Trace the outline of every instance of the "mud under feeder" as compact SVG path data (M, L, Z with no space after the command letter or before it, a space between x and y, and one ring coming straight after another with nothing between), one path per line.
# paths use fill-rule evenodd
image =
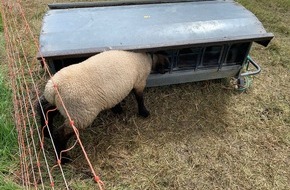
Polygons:
M120 50L155 52L161 52L167 56L170 62L165 74L150 73L146 86L158 86L190 82L233 77L243 86L247 76L256 75L261 71L260 66L250 58L249 54L253 41L266 47L273 37L272 33L267 33L260 21L249 11L239 4L231 0L139 0L134 1L110 1L85 3L51 4L44 18L40 38L40 50L38 58L44 57L51 72L54 73L66 66L80 62L97 53L111 49Z

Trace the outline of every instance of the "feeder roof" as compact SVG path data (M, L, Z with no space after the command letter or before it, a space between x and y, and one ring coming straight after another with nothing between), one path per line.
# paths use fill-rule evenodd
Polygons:
M236 2L229 0L213 0L211 1L193 1L161 3L130 4L121 4L117 6L75 6L80 8L73 8L57 6L55 10L52 4L51 9L47 12L43 20L43 24L40 36L40 48L39 57L59 57L92 54L111 49L136 50L152 50L160 48L189 46L240 41L254 41L266 46L274 36L270 33L267 33L261 23L255 16L255 15Z

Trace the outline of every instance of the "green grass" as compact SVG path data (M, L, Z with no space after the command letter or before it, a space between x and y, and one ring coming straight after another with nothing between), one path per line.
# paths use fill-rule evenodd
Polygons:
M3 190L17 189L17 187L11 178L12 178L13 174L18 166L18 162L19 158L16 154L18 149L17 138L17 134L14 127L13 119L12 115L13 111L12 97L12 93L11 89L8 84L8 80L9 76L7 74L7 66L3 57L4 50L3 27L2 21L2 17L0 15L0 48L1 52L0 75L0 159L0 189Z
M272 1L264 0L257 1L243 0L238 0L238 2L242 4L256 15L260 20L268 31L274 33L275 37L271 42L269 46L265 49L268 57L267 64L269 64L276 67L281 65L286 68L290 70L290 58L289 56L290 48L289 44L290 40L290 24L289 26L290 20L290 0L279 0L275 1L271 0Z
M0 158L1 156L0 163L0 189L12 189L9 187L15 187L11 181L7 180L13 173L13 169L17 168L17 160L19 159L16 153L18 149L17 146L17 135L14 126L12 115L13 105L12 107L11 95L12 95L11 91L7 85L7 80L4 79L8 76L4 76L3 71L3 67L0 72L0 90L1 88L0 95Z

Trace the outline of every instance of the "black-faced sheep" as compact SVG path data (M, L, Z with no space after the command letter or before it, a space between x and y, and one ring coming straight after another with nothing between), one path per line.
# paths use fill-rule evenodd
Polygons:
M163 73L167 59L162 55L113 50L103 52L91 57L83 62L66 67L57 72L46 84L43 96L41 98L41 103L44 113L51 109L56 107L61 114L66 119L64 125L56 129L53 129L53 123L54 111L48 114L48 123L46 123L42 112L40 112L41 124L43 126L49 125L58 156L60 151L65 149L67 142L74 133L70 124L67 115L60 98L61 97L67 110L75 125L79 129L84 129L90 125L99 113L103 110L112 108L113 112L122 112L120 102L133 90L137 101L139 114L140 116L147 117L149 113L144 104L143 91L146 85L146 80L152 69L159 69L159 72ZM55 87L59 90L60 97L58 96ZM62 162L67 161L63 158Z

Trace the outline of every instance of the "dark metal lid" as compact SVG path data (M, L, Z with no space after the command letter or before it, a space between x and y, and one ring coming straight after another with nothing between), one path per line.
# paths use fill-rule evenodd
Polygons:
M274 35L266 32L263 26L256 16L239 4L231 0L217 1L191 1L173 2L169 3L165 2L161 3L130 4L114 6L87 7L68 9L52 9L47 12L43 20L43 24L40 36L40 48L39 57L58 57L78 55L92 54L111 49L136 50L152 50L160 48L190 46L204 44L221 43L237 41L254 41L267 46Z

